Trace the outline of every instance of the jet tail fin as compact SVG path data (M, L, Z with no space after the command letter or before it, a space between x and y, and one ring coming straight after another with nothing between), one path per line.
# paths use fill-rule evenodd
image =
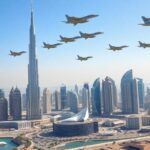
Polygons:
M142 17L143 21L146 21L146 17L142 16L141 19Z
M81 32L79 32L81 36L84 34L80 31Z
M109 44L109 47L112 48L112 46L113 45Z
M143 42L139 41L138 40L139 44L143 44L141 43Z
M142 17L142 21L143 19L144 23L149 23L150 21L148 20L150 19L143 16Z
M80 59L80 57L81 56L77 55L78 59Z
M63 39L63 36L60 35L60 38Z
M46 46L46 44L47 43L43 42L43 45Z
M69 15L65 15L68 21L69 18Z
M140 41L139 40L140 48L142 46L142 42Z

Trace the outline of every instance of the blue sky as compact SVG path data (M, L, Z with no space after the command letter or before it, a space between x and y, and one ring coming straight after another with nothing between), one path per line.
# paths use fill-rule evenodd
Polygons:
M150 43L150 27L144 27L137 25L142 22L141 17L142 16L150 17L150 12L149 8L150 4L149 0L91 0L34 0L34 17L37 46L37 57L39 61L39 76L40 86L47 87L59 86L63 83L69 85L73 85L77 83L81 85L85 82L91 83L98 77L104 79L107 75L113 78L117 83L119 85L122 75L128 70L132 68L135 76L143 78L146 84L150 82L150 49L142 49L137 47L139 41ZM0 39L1 43L0 50L1 63L0 64L0 68L1 79L0 77L1 88L9 88L12 86L18 85L18 87L26 87L27 83L27 74L28 54L22 55L21 57L13 58L8 55L9 50L18 50L16 51L24 50L28 51L29 37L30 13L30 0L0 0ZM67 36L69 37L79 35L79 31L88 32L90 33L100 31L105 33L94 39L85 40L83 39L79 40L74 43L64 44L56 49L48 50L42 48L42 42L56 43L59 39L59 35ZM99 18L91 19L89 23L79 25L74 27L74 26L63 23L61 21L65 20L65 14L73 16L85 16L91 14L99 14ZM107 51L109 43L113 45L129 45L130 47L119 52ZM86 62L80 62L76 60L75 61L77 53L82 56L92 55L94 58Z

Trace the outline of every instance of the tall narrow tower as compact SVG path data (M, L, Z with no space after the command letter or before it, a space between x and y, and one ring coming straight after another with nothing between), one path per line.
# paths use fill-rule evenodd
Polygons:
M29 50L29 56L28 73L28 84L26 92L27 100L27 118L28 120L41 119L41 115L40 100L40 91L38 77L38 60L36 58L36 39L35 35L34 26L33 10L31 10L31 21L29 39L30 37Z

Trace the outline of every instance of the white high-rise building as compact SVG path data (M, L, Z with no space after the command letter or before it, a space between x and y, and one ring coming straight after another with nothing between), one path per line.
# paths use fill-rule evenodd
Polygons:
M57 89L54 93L54 97L55 105L55 109L56 111L60 111L61 109L61 103L60 92L58 92Z
M26 92L27 98L27 118L28 120L41 119L41 115L40 100L40 90L39 85L38 68L38 60L36 58L36 40L34 28L33 13L33 11L31 11L31 17L30 34L29 52L29 56L28 73L28 84Z
M108 77L106 77L105 80L102 81L102 89L103 103L103 108L104 106L103 111L103 113L107 115L109 115L113 113L114 103L113 105L114 101L114 97L113 86L112 79Z
M46 114L51 112L51 96L50 92L46 87L43 91L43 96L42 98L43 102L42 100L43 104L42 102L43 106L43 113Z
M73 113L78 113L78 107L79 105L78 98L77 94L72 91L68 91L68 98L70 106L70 111L75 112Z
M139 94L138 83L138 79L135 78L133 81L133 112L137 114L138 114L140 110L139 109L140 107L139 102L140 104L139 98Z
M89 99L88 94L88 90L85 88L83 88L82 91L82 106L83 108L87 108L88 106L88 101Z

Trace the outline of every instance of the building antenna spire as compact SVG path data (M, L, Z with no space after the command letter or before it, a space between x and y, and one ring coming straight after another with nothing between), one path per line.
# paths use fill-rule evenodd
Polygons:
M33 12L33 0L30 0L31 12Z
M31 25L33 29L34 32L34 25L33 21L34 23L33 18L33 0L30 0L31 13Z

